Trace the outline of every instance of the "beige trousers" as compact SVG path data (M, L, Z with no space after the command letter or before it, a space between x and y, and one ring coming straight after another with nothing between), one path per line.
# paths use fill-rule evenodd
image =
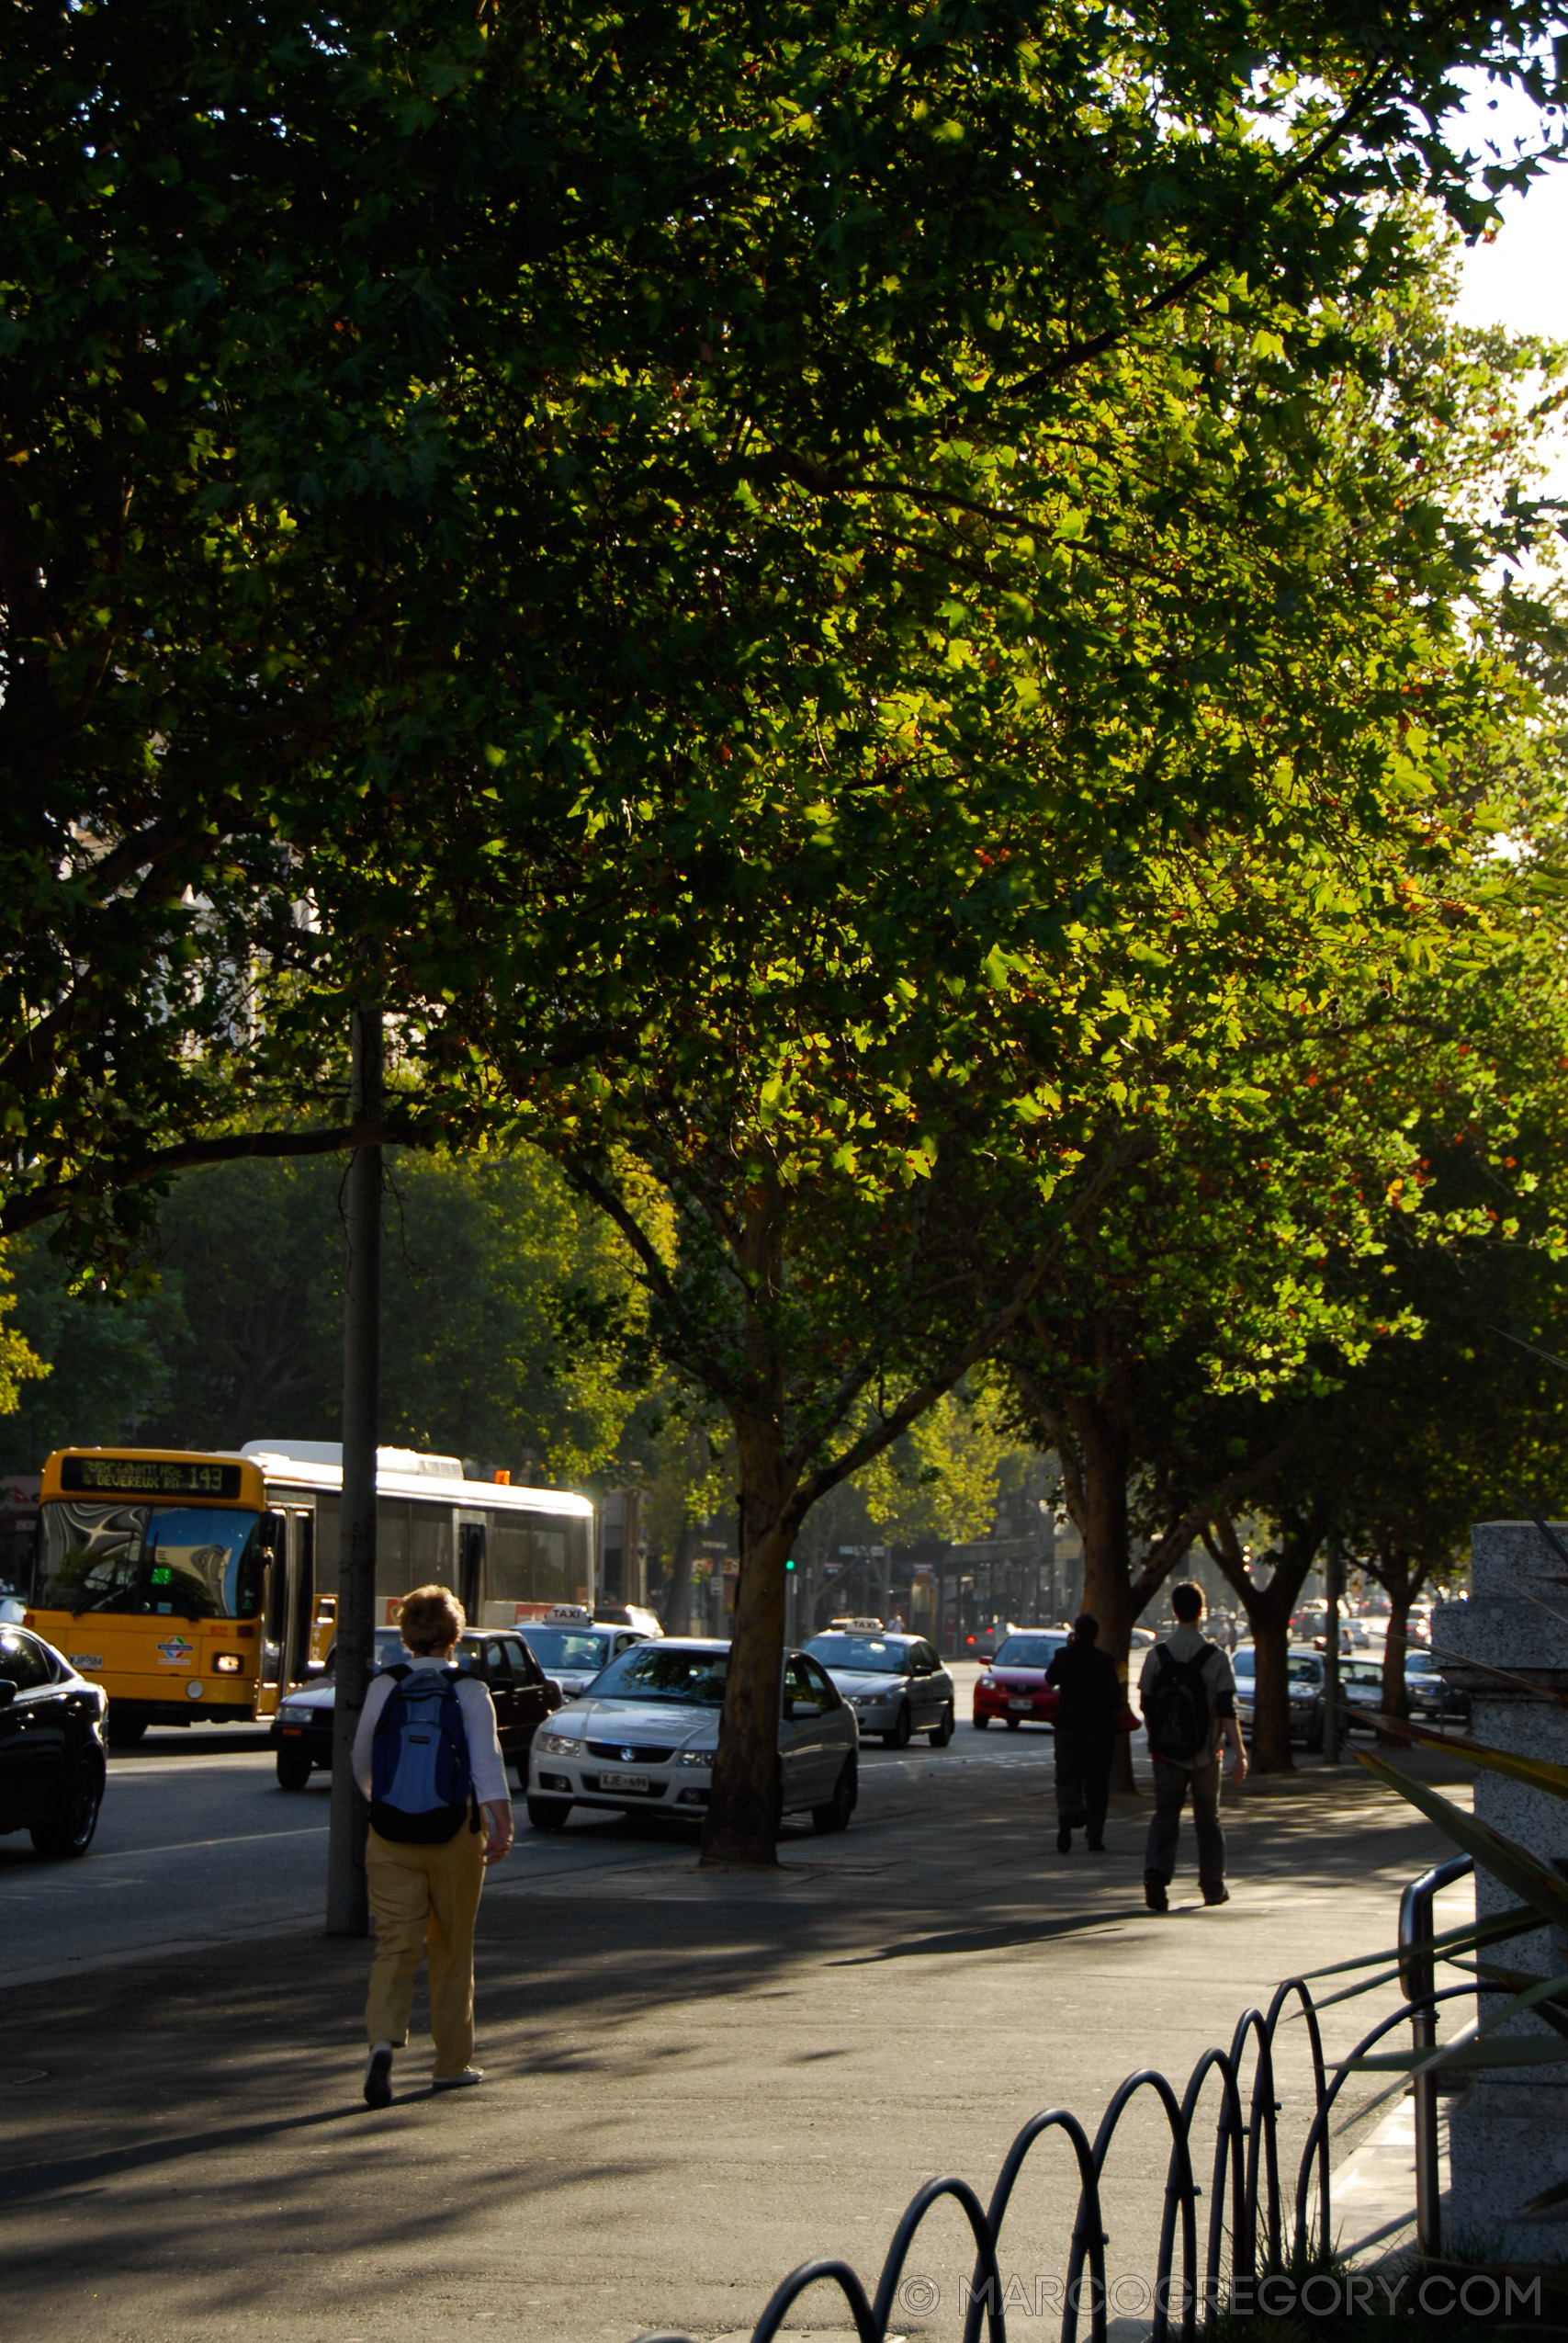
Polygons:
M438 1846L390 1842L370 1828L367 1851L367 1889L376 1925L377 1943L366 2011L367 2041L406 2044L415 1978L423 1952L428 1953L428 1987L436 2077L456 2076L471 2063L474 2046L473 1947L489 1818L486 1828L475 1833L466 1821L453 1839Z

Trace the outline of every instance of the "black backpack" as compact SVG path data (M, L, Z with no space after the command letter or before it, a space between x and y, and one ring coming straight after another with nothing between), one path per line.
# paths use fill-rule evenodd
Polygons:
M1152 1755L1188 1764L1207 1755L1211 1730L1210 1709L1203 1672L1212 1646L1205 1644L1202 1652L1185 1661L1177 1659L1166 1646L1159 1646L1156 1654L1157 1671L1146 1716L1148 1746Z

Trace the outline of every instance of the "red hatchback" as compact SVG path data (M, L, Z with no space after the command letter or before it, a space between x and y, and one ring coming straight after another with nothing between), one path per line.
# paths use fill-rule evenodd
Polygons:
M995 1658L976 1683L973 1699L973 1722L976 1729L984 1729L996 1718L1013 1730L1026 1723L1050 1725L1059 1699L1056 1691L1045 1684L1045 1673L1053 1658L1070 1638L1065 1630L1013 1630L999 1646Z

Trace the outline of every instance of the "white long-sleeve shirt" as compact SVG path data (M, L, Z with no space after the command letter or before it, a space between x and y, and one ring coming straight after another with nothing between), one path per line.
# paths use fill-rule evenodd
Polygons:
M510 1790L499 1741L494 1707L487 1686L475 1677L465 1673L459 1677L456 1693L463 1715L475 1797L482 1804L510 1804ZM357 1784L367 1800L372 1794L373 1746L376 1727L395 1686L395 1679L380 1673L370 1683L354 1742L353 1769ZM451 1663L436 1656L413 1654L403 1647L400 1662L412 1670L440 1670Z

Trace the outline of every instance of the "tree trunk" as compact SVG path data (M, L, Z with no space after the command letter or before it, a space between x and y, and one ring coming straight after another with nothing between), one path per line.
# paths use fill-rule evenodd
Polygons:
M785 1459L783 1432L776 1421L737 1412L739 1555L733 1635L711 1795L703 1838L701 1862L775 1866L780 1791L779 1732L786 1597L786 1565L799 1524L798 1481Z
M1382 1672L1381 1701L1384 1714L1402 1719L1408 1715L1408 1692L1404 1673L1407 1655L1410 1607L1427 1580L1429 1564L1414 1561L1402 1541L1393 1536L1378 1540L1375 1556L1367 1566L1390 1598L1391 1609ZM1379 1741L1386 1745L1399 1745L1399 1737L1379 1731Z
M1293 1770L1289 1695L1289 1610L1281 1621L1262 1597L1248 1611L1248 1624L1253 1635L1255 1654L1254 1709L1250 1763L1259 1773Z
M1382 1704L1384 1714L1402 1719L1408 1715L1408 1692L1404 1675L1408 1643L1408 1624L1411 1597L1408 1593L1391 1593L1391 1606L1382 1672ZM1393 1742L1398 1737L1379 1732L1380 1742Z
M689 1634L691 1625L692 1568L700 1524L687 1516L682 1520L671 1560L671 1576L661 1612L661 1623L667 1635L682 1636Z
M1084 1610L1099 1622L1098 1647L1112 1657L1125 1692L1127 1687L1131 1631L1136 1615L1131 1582L1127 1489L1130 1443L1125 1410L1117 1406L1113 1390L1101 1398L1068 1397L1062 1407L1073 1432L1076 1456L1063 1459L1066 1505L1082 1539L1084 1553ZM1117 1736L1111 1783L1112 1790L1129 1794L1135 1790L1128 1736Z
M1258 1773L1293 1770L1288 1683L1289 1622L1329 1524L1326 1508L1280 1516L1280 1545L1268 1587L1260 1588L1250 1579L1233 1524L1227 1516L1216 1515L1213 1538L1205 1533L1205 1544L1245 1608L1255 1650L1255 1694L1250 1761Z

